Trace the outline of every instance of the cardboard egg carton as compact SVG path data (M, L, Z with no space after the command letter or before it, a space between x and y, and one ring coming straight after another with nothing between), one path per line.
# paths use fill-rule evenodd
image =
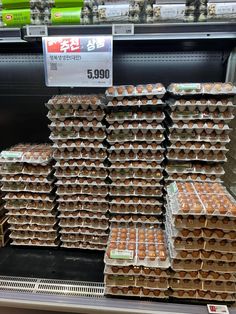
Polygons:
M60 213L59 218L83 218L100 219L108 219L108 216L107 218L106 213L98 212L93 212L91 211L89 212L81 210L75 211L76 210L72 211L64 211Z
M21 210L15 209L17 210L8 210L8 213L7 211L6 216L12 217L13 216L20 216L24 217L25 216L31 216L31 215L35 217L56 217L57 213L56 211L41 210L25 209L19 209Z
M95 141L83 140L77 140L75 141L69 140L65 142L60 142L54 143L54 145L59 147L55 150L54 151L53 157L58 157L63 153L64 155L69 154L75 152L80 152L80 151L85 149L89 151L89 150L94 149L92 150L99 151L100 149L104 149L104 145L99 141L93 140Z
M65 120L70 119L84 118L88 120L88 121L92 121L95 117L97 121L101 121L104 119L105 115L104 111L101 109L96 107L95 109L87 105L85 109L81 109L75 110L71 108L63 109L55 110L57 109L51 109L47 115L48 119L53 122L57 122L59 121L63 123Z
M220 183L224 182L219 178L223 175L217 175L201 174L191 173L190 171L190 173L170 175L164 179L167 184L169 184L173 182L192 182L193 180L197 182L207 182L212 183L216 182Z
M160 206L162 205L162 201L161 203L160 200L154 198L144 197L136 197L128 196L124 197L116 196L118 197L113 197L110 203L111 205L115 204L123 206L126 205L133 205L136 207L139 205L145 205L156 206Z
M116 204L111 204L110 207L109 212L111 212L113 214L134 214L153 215L160 215L162 214L162 210L161 206L151 205L146 205L142 204L136 205Z
M79 168L82 169L86 167L88 169L96 168L98 170L102 169L106 169L106 167L101 160L95 160L83 159L80 159L76 160L63 160L57 161L57 162L54 166L55 169L65 169L70 168L68 169L74 170Z
M8 221L9 224L14 225L24 225L33 224L45 226L53 226L57 223L58 219L57 220L55 216L53 217L40 217L32 216L34 217L28 216L21 216L17 215L19 216L11 216Z
M26 239L30 239L47 240L56 240L58 236L58 235L57 231L47 232L28 231L27 231L12 231L10 235L10 238L13 239L22 239L22 240Z
M89 106L94 109L95 109L99 106L103 105L105 101L105 99L103 95L57 95L53 97L46 103L46 107L50 110L50 109L71 108L78 110L78 108L86 109Z
M21 182L17 181L19 182L4 182L1 188L2 191L7 192L22 192L41 193L51 193L54 187L50 184L46 183L35 183L37 182L25 183Z
M181 165L178 161L177 163L170 163L166 166L165 170L169 175L190 173L200 175L213 175L217 177L221 176L225 173L223 168L221 165L209 164L206 165L201 163L192 163L194 162L181 163Z
M89 212L90 212L106 213L107 212L110 206L108 202L109 201L104 200L103 202L89 201L90 202L83 201L79 201L63 202L59 202L58 211L63 212L70 212L82 210Z
M36 201L45 201L53 203L55 199L55 196L53 195L40 193L24 192L9 192L8 194L7 192L3 198L3 199L7 201L8 200L19 200Z
M172 297L176 298L187 299L206 300L225 301L231 301L231 302L235 301L236 297L234 293L220 293L209 291L205 291L189 290L187 291L180 289L181 290L177 289L179 290L174 290L171 294Z
M118 214L113 216L112 216L110 220L111 224L114 222L119 223L130 223L128 222L137 223L142 223L144 226L146 223L150 225L158 223L159 221L156 216L145 216L137 214Z
M63 235L70 235L68 236L75 235L86 235L99 236L103 237L104 236L108 236L109 232L109 230L108 229L104 230L105 229L99 229L97 228L95 229L87 227L73 227L69 226L71 227L61 227L59 231L60 234Z
M169 131L171 132L175 131L178 134L182 133L183 131L187 134L192 134L194 130L195 134L201 134L204 130L207 135L208 135L213 133L217 135L223 134L226 135L230 133L232 129L227 125L222 122L215 124L211 121L205 123L200 120L201 121L197 121L185 123L181 121L175 123L171 126L169 126Z
M85 129L94 128L92 129L97 130L100 128L104 129L104 128L103 124L99 121L95 119L91 120L93 121L88 121L88 120L84 118L85 119L67 119L62 122L63 121L55 121L50 123L49 128L51 131L56 130L60 131L67 130L75 129L76 130Z
M36 183L47 184L52 185L55 179L42 176L38 176L24 175L20 174L18 175L6 175L2 176L1 181L1 182L6 183L12 183L10 182L16 183L20 183L24 182L29 183Z
M148 112L143 112L139 110L140 111L135 112L131 111L118 111L109 113L106 117L106 121L110 124L112 125L116 123L121 124L127 123L134 122L137 124L144 121L149 124L153 122L156 123L161 123L165 118L165 114L161 111L153 111L149 110Z
M59 186L56 192L57 195L59 196L66 195L71 196L69 195L80 194L95 195L106 196L108 193L108 186L104 184L105 185L101 185L97 186L97 184L92 185L90 184L86 185L82 185L84 186L79 185L71 186L73 185L63 186Z
M101 218L61 218L59 222L59 226L64 228L65 227L80 227L80 228L84 227L88 227L91 229L100 229L107 230L109 227L109 222L107 218L105 219Z
M126 297L136 297L143 298L145 297L150 298L154 298L167 299L169 296L169 292L165 290L155 289L146 288L134 287L125 287L119 286L121 287L105 287L105 295L112 295Z
M81 168L76 168L73 170L72 170L69 168L62 169L58 168L57 169L55 173L55 175L58 179L69 178L77 177L78 178L86 177L88 176L92 178L98 178L105 179L108 175L108 173L106 169L100 169L92 168L92 169L84 167L85 168L79 169Z
M221 123L230 123L230 121L234 119L234 116L232 112L228 110L223 112L219 112L215 111L207 113L205 109L203 113L200 113L202 112L196 113L196 109L195 108L195 113L190 111L191 112L185 111L174 111L169 115L171 120L175 123L177 123L180 121L185 122L183 123L187 124L196 120L198 121L202 121L209 120L216 124Z
M141 150L145 153L148 151L155 151L164 152L164 148L160 145L155 142L149 144L142 142L127 142L125 143L116 143L116 144L111 146L108 151L111 152L116 151L118 154L121 151L129 152L130 151L137 152L140 150Z
M52 132L49 138L51 140L54 142L55 141L62 140L62 141L82 139L98 140L102 141L106 138L105 131L102 129L101 128L97 131L93 130L93 128L89 128L88 130L82 129L79 131L70 131L67 133L56 132Z
M14 224L10 225L9 230L20 232L22 231L24 232L28 231L37 232L57 232L58 228L57 224L53 225L45 225L31 224L25 223L27 224Z
M226 152L211 150L202 150L198 151L194 150L190 150L187 153L185 149L181 150L178 152L173 149L171 149L166 155L167 159L173 161L179 160L182 161L191 161L195 160L198 161L203 161L218 162L218 163L222 162L226 162L227 160L226 155L225 157Z
M150 143L155 142L160 145L164 140L165 139L164 135L160 130L152 132L150 131L152 130L146 130L148 131L144 133L140 130L137 131L139 132L133 133L135 132L131 131L128 133L123 130L119 130L119 133L116 133L112 132L107 136L107 140L111 146L117 143L124 143L132 141L144 142L148 144L152 144Z
M102 134L102 131L106 130L104 129L106 128L101 125L102 124L94 126L93 124L89 124L86 126L81 124L81 125L71 127L71 126L60 127L60 126L54 127L56 126L49 126L49 128L51 131L51 135L55 137L59 136L64 138L68 137L68 138L76 136L78 133L83 134L85 134L85 132L90 132L92 135L92 132Z
M103 148L96 151L93 149L83 149L80 151L74 150L71 152L65 152L67 153L61 152L60 156L55 157L53 158L57 161L63 160L65 161L74 160L82 160L80 159L88 160L86 159L93 160L99 160L104 161L107 157L107 153L105 149Z
M57 200L58 204L63 203L78 202L85 203L90 202L91 204L94 203L98 203L99 205L105 204L103 203L107 204L107 201L104 196L100 195L92 195L80 194L78 194L73 195L61 195Z
M216 154L219 152L228 152L228 149L225 148L225 145L222 145L219 143L215 145L210 143L199 142L189 142L182 144L179 142L178 142L174 144L170 144L172 145L168 147L167 151L173 150L178 153L179 152L183 150L187 153L191 151L197 152L204 151L206 154L211 151L215 154Z
M51 202L44 201L40 201L18 200L19 199L13 200L9 200L9 199L5 202L4 207L9 210L16 209L24 209L41 210L45 210L49 211L53 210L56 206L56 204Z
M194 95L235 95L236 93L236 87L231 83L173 83L168 87L168 91L173 95L179 96Z
M137 186L137 187L132 186L128 187L124 186L111 186L110 189L109 194L113 196L137 196L156 197L162 197L163 194L162 189L161 187L151 187L153 186L148 187L144 186L146 187Z
M81 234L76 234L78 235L72 234L61 234L61 236L60 238L63 243L69 242L70 243L84 242L88 242L92 244L101 244L106 245L108 240L108 235L104 236L87 235Z
M148 277L155 278L169 278L170 274L170 272L167 268L166 270L161 268L154 268L138 266L120 266L122 267L115 266L105 265L104 274L108 275L112 275L131 276L142 276L148 278Z
M121 179L113 180L113 181L110 185L110 186L119 187L129 187L131 186L135 188L140 186L141 187L160 187L164 186L158 181L160 180L150 179L131 179L123 178L125 179Z
M216 110L220 110L219 111L220 114L226 112L230 114L228 118L224 116L223 121L228 122L227 118L231 119L233 115L232 116L232 112L234 109L234 105L231 99L225 98L220 99L216 99L212 98L213 99L176 99L178 100L171 99L168 103L170 107L171 110L174 111L178 110L179 114L181 114L185 115L185 113L190 114L197 110L201 115L205 116L205 111L208 110L210 115L212 113L213 117Z
M145 172L147 172L150 170L156 171L157 170L163 170L163 168L158 161L150 161L152 162L146 161L122 161L118 160L120 161L111 161L111 165L110 165L109 169L121 170L122 171L125 169L130 169L135 172L141 169Z
M164 86L162 84L158 83L156 84L139 85L135 86L132 85L128 86L119 86L109 87L106 92L106 96L108 100L113 100L111 99L116 98L119 100L123 99L125 97L136 97L145 96L150 99L154 96L161 98L163 97L166 91Z
M180 133L174 132L172 132L168 137L169 141L173 144L177 142L185 143L190 141L193 142L209 142L213 145L214 145L220 142L222 144L226 144L230 142L230 138L229 135L223 134L217 135L214 130L211 134L207 135L205 131L204 131L200 134L195 133L195 131L190 134L185 132Z
M158 170L153 169L155 170L150 169L147 171L141 171L144 169L140 169L140 171L136 169L131 169L113 169L110 172L109 176L112 180L129 178L138 179L154 179L158 181L161 181L163 178L162 171L157 169Z
M103 186L105 182L104 181L103 179L97 178L98 179L90 178L89 175L86 179L86 177L78 178L75 177L67 178L58 179L56 183L54 183L58 186L65 186L69 185L74 186L80 185L82 186L87 185L85 186L92 184L90 185L95 185L99 186L101 185Z
M60 241L58 240L48 240L30 239L14 239L11 243L11 245L29 246L33 246L48 247L58 247L60 243Z
M106 245L102 244L95 244L87 242L75 242L77 243L71 242L63 242L61 245L61 247L65 248L76 249L74 248L83 249L93 250L105 251L106 249Z
M209 260L206 259L202 261L201 271L213 271L218 272L231 273L235 274L236 264L236 262L234 261L227 261Z
M114 125L116 124L114 124L109 126L107 130L108 134L110 133L115 134L119 134L121 133L125 135L129 135L131 133L135 135L138 133L140 133L140 135L150 133L148 134L164 133L165 129L161 124L157 123L155 123L155 126L152 126L152 124L144 123L146 122L138 123L133 122L128 124L127 127L123 124Z
M160 164L164 159L164 153L159 152L151 151L144 152L143 150L136 151L136 152L132 150L128 151L124 151L122 149L119 153L115 151L112 151L109 156L109 160L112 161L145 161L149 162L154 161L158 161Z
M2 164L0 167L0 173L5 176L6 175L12 175L10 176L18 175L22 175L33 176L37 177L42 176L46 177L50 175L52 173L53 169L52 170L52 165L44 165L46 166L40 165L35 165L19 163L9 163L5 164Z

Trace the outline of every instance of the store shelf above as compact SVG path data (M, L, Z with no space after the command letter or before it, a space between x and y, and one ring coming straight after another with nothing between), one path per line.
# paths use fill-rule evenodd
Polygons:
M209 22L205 23L173 23L151 24L134 24L134 35L114 35L114 40L118 40L122 41L129 40L172 40L195 39L236 39L236 22ZM48 36L73 35L112 35L112 25L66 25L64 26L48 26ZM0 41L17 41L21 40L30 41L40 40L40 37L29 37L27 34L27 28L23 26L23 29L0 29Z

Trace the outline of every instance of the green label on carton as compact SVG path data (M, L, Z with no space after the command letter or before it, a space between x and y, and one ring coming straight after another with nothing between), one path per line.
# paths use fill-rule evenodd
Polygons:
M201 84L197 83L187 83L185 84L177 84L176 89L179 91L184 91L199 90L201 89Z
M2 151L1 153L1 157L5 158L6 159L10 159L15 158L13 159L18 159L22 158L23 154L23 152L13 151Z
M169 185L169 190L171 194L174 194L178 192L178 188L176 182L172 183Z
M53 8L51 11L51 20L52 24L56 25L57 24L80 24L81 12L81 8L60 8L62 9Z
M110 258L113 259L118 259L133 260L134 256L134 252L130 250L123 250L113 249L115 250L111 250L110 254Z
M21 10L3 10L2 13L2 18L4 25L10 27L21 26L25 25L30 24L31 20L30 9L23 9Z
M79 7L83 7L84 3L84 0L55 0L55 7L58 8L62 8Z
M15 9L30 8L30 0L2 0L2 5L3 9Z

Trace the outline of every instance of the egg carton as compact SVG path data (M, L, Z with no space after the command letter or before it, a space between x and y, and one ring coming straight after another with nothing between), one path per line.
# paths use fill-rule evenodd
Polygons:
M127 134L122 134L122 132L119 133L121 134L110 134L107 136L107 140L110 145L113 145L117 143L117 142L120 143L126 144L124 143L132 141L144 142L148 144L152 144L150 143L155 142L158 144L161 144L165 139L164 135L162 133L150 134L148 132L145 134L131 134L133 133Z
M221 176L225 173L223 167L219 165L219 166L206 165L191 163L184 163L182 164L176 163L171 165L169 164L166 166L165 171L169 174L182 174L191 172L192 173L197 174L210 175Z
M51 202L53 203L55 199L55 196L53 195L39 193L21 192L17 192L11 193L12 192L5 194L6 195L2 198L5 200L21 200L44 201Z
M179 111L181 112L173 111L169 116L170 118L175 124L181 121L186 124L188 124L196 120L201 121L209 120L216 124L222 123L227 124L225 123L230 123L230 121L234 119L234 114L233 116L232 112L226 113L226 111L223 113L218 114L214 110L213 113L206 113L205 111L202 113L193 113L184 111L184 112Z
M82 109L86 109L88 105L89 106L94 110L98 107L103 106L105 102L105 98L102 94L100 95L94 95L90 94L92 95L58 95L54 96L46 103L46 107L50 110L51 109L67 108L70 107L76 110L78 110L78 108L82 107Z
M63 140L65 141L69 140L86 139L102 141L106 138L105 133L104 131L100 132L101 134L102 135L98 134L99 132L100 131L96 132L95 131L90 129L89 131L78 132L74 132L74 133L68 136L69 135L62 136L62 134L54 135L52 132L51 135L50 134L49 139L53 141Z
M63 152L64 156L66 153L76 152L80 152L82 150L90 151L92 149L95 151L104 150L105 147L104 146L101 142L97 141L92 141L94 142L79 140L77 141L68 141L65 143L57 143L58 148L54 151L53 157L59 157Z
M224 152L225 153L229 151L224 145L212 145L209 143L201 143L203 142L197 143L196 142L194 143L189 142L184 145L178 144L178 146L177 147L175 142L175 144L170 144L172 145L167 148L168 153L170 150L174 150L177 153L183 150L184 150L185 153L187 153L191 151L197 152L204 151L204 153L209 154L207 153L211 152L214 154L216 154L220 152Z
M173 133L168 136L170 142L173 144L177 142L185 143L190 141L193 142L201 142L201 141L205 142L209 142L213 145L214 145L220 142L222 144L226 144L230 142L230 137L227 135L216 135L213 133L208 135L204 135L192 133L192 134L185 133L173 134Z
M18 225L33 224L45 226L54 226L58 221L59 220L55 218L57 217L42 217L20 216L13 216L9 218L8 223L12 225Z
M84 242L88 242L92 244L101 244L105 245L107 244L108 236L109 235L101 236L88 235L80 234L75 235L65 234L61 234L61 236L60 238L63 243L68 242L75 243L83 241Z
M105 116L105 114L98 114L100 113L96 110L89 110L89 106L87 109L77 110L71 109L64 111L51 110L47 115L47 117L50 121L54 122L58 122L59 121L63 123L66 119L81 118L85 118L89 121L91 121L95 118L100 122L102 121ZM86 112L88 113L84 113L84 110L88 111Z
M7 192L22 192L41 193L51 193L54 187L53 186L49 186L47 189L44 184L34 183L27 184L21 183L20 184L4 183L1 188L2 191ZM32 185L32 187L29 186Z
M235 274L236 266L236 262L229 261L231 262L226 261L208 260L206 259L202 261L201 270L204 271L213 271L226 273L230 273Z
M9 210L16 209L23 209L40 210L49 211L53 210L56 206L56 204L54 203L42 201L37 201L19 200L7 200L4 205L5 208Z
M77 214L81 211L86 211L89 215L89 213L98 214L105 214L107 213L109 208L104 208L101 206L95 205L93 209L93 205L89 204L91 205L87 204L89 205L85 206L81 205L80 207L74 207L72 208L68 206L65 208L61 209L60 205L58 209L60 211L61 215L64 215L64 217L68 217L68 215L72 217L77 213ZM106 205L108 206L108 202ZM80 216L79 214L78 216ZM89 206L91 207L88 207Z
M80 194L76 195L71 195L69 196L65 195L61 195L59 199L57 199L58 204L59 203L64 202L62 203L71 202L78 202L78 201L82 203L90 202L91 204L95 202L95 203L102 204L106 203L107 205L107 201L104 196L100 195L89 195Z
M132 124L129 124L126 128L123 124L119 124L117 127L113 125L110 125L107 130L106 130L108 134L110 133L114 134L118 134L122 132L124 135L127 134L129 135L131 133L135 135L139 132L139 133L143 134L147 134L148 132L152 134L156 134L157 132L162 133L164 133L165 129L162 125L158 124L154 129L152 126L152 125L146 123L147 125L144 129L143 123L139 123L136 127L136 124L134 128Z
M112 204L110 207L109 212L113 214L134 214L153 215L160 215L162 214L162 210L160 206L144 205L143 204L141 205L136 206L132 205L118 205Z
M94 152L93 150L87 151L85 150L82 152L83 151L75 153L67 154L63 156L63 152L62 155L62 156L53 158L57 161L64 160L64 161L77 160L82 160L80 159L87 160L94 160L94 161L98 160L102 162L104 162L107 157L107 156L106 152L102 151L103 152Z
M127 223L131 222L136 224L140 223L144 225L146 224L146 223L150 225L159 223L159 219L155 216L143 216L139 214L122 214L124 215L119 214L118 215L112 216L109 221L110 221L112 225L113 222L120 223Z
M94 229L92 227L92 229L88 227L61 227L59 232L62 236L63 234L74 235L78 235L82 234L83 235L100 236L106 236L109 234L109 230L99 229L98 228Z
M51 135L55 137L58 136L60 136L64 138L67 137L73 137L77 135L77 133L93 131L94 133L98 132L102 130L105 131L105 127L101 125L102 126L92 126L86 125L88 126L81 125L83 126L77 126L69 127L71 126L65 127L53 127L49 126L49 128L51 131Z
M180 279L170 278L169 280L169 284L171 288L171 289L175 290L176 289L180 290L179 289L188 291L194 289L199 290L203 290L204 284L200 279L183 279L185 280Z
M143 173L139 175L130 169L128 169L127 174L124 170L124 172L115 169L110 172L109 177L112 181L114 181L118 179L124 180L127 179L131 179L150 180L155 180L156 182L160 182L165 177L163 177L161 172L154 172L154 171L150 173L148 171L148 174L144 172Z
M94 118L92 121L88 121L87 119L81 119L83 120L77 119L68 119L62 122L60 121L58 121L50 123L49 127L51 131L56 130L76 130L80 130L81 128L86 130L88 127L88 129L91 128L97 129L96 130L100 128L103 129L105 128L103 124Z
M12 175L10 176L17 175L25 175L38 177L41 176L47 177L53 172L52 165L46 166L36 165L38 166L19 164L12 164L8 163L10 164L4 164L1 166L0 167L0 171L1 175Z
M236 281L236 278L234 274L232 273L225 273L213 272L215 271L207 272L203 271L199 270L201 271L172 271L170 275L171 278L184 280L185 279L200 279L201 281L214 280L218 280L221 282L227 281L234 282Z
M21 182L28 183L41 183L48 184L52 185L55 180L56 179L41 176L37 177L33 176L19 175L13 175L15 176L9 175L5 175L7 176L2 176L2 177L0 180L0 181L4 183L6 182L10 183L11 182L18 183L16 182L23 183Z
M81 242L74 243L72 242L65 242L61 244L61 247L66 248L74 248L90 250L94 250L105 251L106 249L106 245L102 244L94 244L86 242L85 243Z
M104 280L105 286L113 287L113 286L117 287L121 286L125 287L136 286L134 287L153 288L162 290L166 290L169 288L168 279L166 278L153 278L148 277L146 278L142 276L114 275L115 274L109 275L105 275Z
M236 2L234 1L228 1L227 3L222 1L209 1L208 5L207 6L207 17L209 21L218 20L228 20L233 19L233 21L236 17Z
M186 291L181 289L181 290L172 291L171 296L175 298L187 299L206 300L225 301L234 301L236 297L234 293L218 293L210 291L200 291L192 290Z
M58 210L61 211L67 211L84 210L88 211L88 212L92 211L100 212L104 212L108 210L110 206L110 204L105 200L100 201L102 200L97 201L96 198L94 199L91 200L93 201L80 201L80 200L68 202L59 202Z
M175 160L184 161L192 161L194 160L199 161L203 161L220 162L226 162L227 160L227 159L223 153L222 154L221 156L217 156L217 153L213 154L213 151L208 152L208 154L204 154L204 153L202 150L199 155L193 151L189 151L191 152L188 154L182 151L183 152L178 153L176 152L170 152L166 154L166 158L171 161L177 161ZM179 155L182 154L181 156Z
M108 151L111 152L115 151L115 152L119 153L121 151L129 152L132 151L136 152L140 150L141 150L146 153L148 151L152 151L156 152L157 151L164 152L164 148L160 145L154 142L151 144L142 143L138 142L128 142L124 144L120 143L118 143L110 147Z
M80 169L78 168L74 170L68 169L70 168L62 169L57 169L56 173L55 171L55 175L58 179L73 178L80 178L87 177L89 176L91 178L97 179L99 178L104 180L107 178L108 174L106 170L107 169L101 170L103 169L99 170L95 169L97 168L89 169L85 167L85 168Z
M13 239L20 239L24 240L25 239L30 239L47 240L56 240L58 236L58 234L56 231L52 232L33 232L23 231L17 232L19 231L14 231L10 234L10 238Z
M89 159L87 160L77 160L67 161L61 160L57 162L54 166L55 169L66 169L68 168L72 170L80 168L81 169L85 168L89 169L93 169L94 168L98 170L108 169L107 168L100 160L94 160L90 161Z
M100 186L100 185L104 186L105 183L103 179L96 179L88 177L89 178L84 177L82 178L66 178L60 179L54 184L57 186L65 186L69 185L75 187L78 185L83 186L91 185L95 185Z
M28 224L12 224L11 226L10 224L9 230L20 232L22 231L23 232L29 231L34 232L54 232L58 230L58 226L56 224L54 225L46 225Z
M61 186L57 189L56 194L59 196L66 195L71 196L69 195L80 194L94 195L101 196L106 196L108 193L108 186L104 185L102 186L101 184L99 187L96 185L85 185L83 186L77 186L73 187L71 186L63 187Z
M150 99L154 96L161 98L164 96L166 91L164 86L162 84L158 83L156 84L139 85L135 86L132 85L128 86L119 86L109 87L106 92L106 96L108 100L113 100L111 99L116 98L119 100L123 99L125 97L132 97L145 96Z
M143 161L145 162L129 161L131 162L123 161L120 161L116 162L111 162L109 169L113 170L114 169L118 171L122 170L127 170L129 169L135 172L136 172L141 169L144 172L146 172L150 170L154 171L158 170L162 171L164 168L157 162L151 162Z
M152 298L156 298L165 299L169 298L169 292L164 290L156 289L145 288L133 287L121 287L123 286L115 287L107 287L106 285L105 290L105 295L113 295L125 297L134 297L145 298L143 297Z
M146 188L147 187L151 188L154 187L161 187L163 186L160 182L155 180L155 179L119 179L117 180L112 182L109 186L112 187L134 187L132 188L142 187Z
M198 175L190 173L189 174L179 175L171 175L165 178L165 182L168 184L175 182L192 182L193 180L197 182L206 182L213 183L217 182L219 183L223 183L223 180L219 179L221 178L214 175Z
M112 186L110 189L109 194L112 196L135 196L154 197L162 197L163 195L162 191L160 187L156 188L150 187L136 187L138 188L132 187L122 187Z
M66 227L78 227L82 228L83 227L87 227L91 229L100 229L107 230L109 227L109 223L107 219L101 219L95 218L97 219L87 218L84 219L80 218L61 218L59 222L59 226L63 228Z
M128 111L119 111L117 112L113 112L109 114L106 116L106 120L109 124L113 125L114 123L123 124L127 122L133 122L140 123L144 121L147 123L162 123L165 118L165 114L164 113L160 111L156 112L149 111L148 113L146 112L139 111L135 113L136 112Z
M232 110L233 112L235 107L231 99L227 98L217 99L211 98L213 99L178 99L180 100L171 99L167 102L170 107L171 110L174 111L178 110L180 114L186 112L186 111L190 113L196 111L194 110L198 110L204 117L205 115L205 111L208 110L209 114L213 113L217 110L219 110L219 113L229 112L232 116ZM223 121L227 122L227 118L225 117L224 117Z
M99 219L103 219L108 220L108 216L107 218L106 214L98 212L93 212L91 211L89 212L81 210L77 210L79 211L74 211L68 212L70 211L65 211L60 213L59 218L80 218Z
M235 95L236 93L236 87L231 83L174 83L169 86L167 90L173 95L179 96L192 95L198 95L196 94L203 95Z
M115 266L105 265L104 273L105 275L132 276L141 276L147 278L151 277L152 278L163 278L168 279L170 275L170 273L168 269L151 268L147 267L135 266L129 266L119 267Z
M124 151L119 154L116 154L114 151L109 157L109 161L113 162L116 161L138 161L143 162L141 161L147 162L158 161L156 162L162 163L164 159L164 154L159 153L155 153L149 152L145 156L142 150L141 150L137 153L136 153L132 151L129 153L125 153ZM146 156L148 155L149 153L149 156Z
M156 4L148 3L150 4L147 4L145 9L146 15L146 23L154 23L169 22L184 21L185 8L185 4L183 3L174 4L172 3L167 4L169 3L164 4L160 3Z
M52 211L36 210L21 209L19 210L15 209L17 210L8 210L8 213L7 211L6 216L12 217L13 216L26 216L43 217L56 217L57 213L56 211Z
M212 121L210 125L210 127L208 123L201 123L199 127L199 123L196 123L190 122L188 124L186 123L179 125L180 122L177 123L174 123L170 128L169 126L169 131L171 132L175 131L177 134L182 133L183 130L186 134L192 134L193 130L196 134L201 134L203 131L208 135L213 133L214 131L214 134L218 135L222 134L227 135L232 131L232 128L229 128L229 126L222 123L223 124L216 124L214 125ZM191 123L191 127L190 124L190 123Z
M160 206L163 204L158 200L153 198L145 197L142 198L138 197L127 197L123 198L119 196L120 197L112 198L112 200L110 202L111 205L115 204L118 205L124 206L133 205L136 207L139 205L144 205L144 206L148 205L153 206Z
M32 246L49 247L58 247L60 243L60 241L58 240L48 240L24 239L25 240L19 239L14 239L11 243L11 245Z

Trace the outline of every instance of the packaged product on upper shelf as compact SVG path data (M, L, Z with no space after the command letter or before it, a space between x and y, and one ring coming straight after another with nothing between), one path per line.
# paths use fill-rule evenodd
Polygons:
M2 180L1 178L2 186L1 190L5 192L4 200L5 200L4 208L7 209L7 214L11 232L10 237L13 240L11 244L16 245L47 246L54 247L59 246L56 203L55 205L54 185L52 153L52 147L47 144L36 145L26 144L19 144L6 151L2 151L0 157L1 170Z
M208 0L207 15L208 20L227 20L227 21L236 19L236 1L234 0L224 0L226 1L218 0Z

